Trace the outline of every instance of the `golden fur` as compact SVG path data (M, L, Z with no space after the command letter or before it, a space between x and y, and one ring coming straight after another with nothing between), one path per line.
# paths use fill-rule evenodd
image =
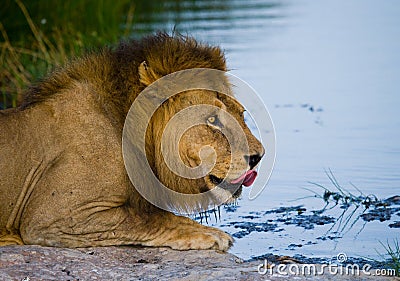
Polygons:
M233 239L227 234L217 229L201 225L185 217L178 216L153 206L142 198L132 185L126 173L121 152L121 138L124 121L131 104L143 89L160 77L180 70L194 68L210 68L226 71L224 56L219 48L197 43L194 39L177 35L171 36L163 33L141 39L123 42L115 48L106 48L74 60L65 66L55 70L43 80L29 88L20 108L0 111L0 170L2 174L0 185L0 245L15 244L37 244L49 246L76 247L119 245L169 246L174 249L214 249L227 250ZM243 120L243 108L233 99L218 94L195 91L180 94L161 106L153 117L146 136L146 151L152 168L163 183L172 189L185 193L198 193L211 189L213 184L208 177L195 180L179 179L168 170L160 157L160 133L174 113L191 104L206 104L217 105L236 117L245 132L252 154L263 154L262 146L249 131ZM198 149L206 144L213 146L217 152L216 176L223 178L229 166L230 156L229 148L223 136L206 126L198 126L191 129L184 135L179 147L181 157L187 165L198 166Z

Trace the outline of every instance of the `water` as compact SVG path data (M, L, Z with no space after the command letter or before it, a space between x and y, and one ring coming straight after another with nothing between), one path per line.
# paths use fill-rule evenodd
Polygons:
M400 4L395 0L377 1L373 0L281 1L233 1L167 1L155 12L141 15L136 24L136 34L159 29L171 30L175 27L182 32L191 34L199 40L219 45L225 50L231 72L248 82L261 96L269 110L275 125L277 140L277 157L274 171L267 187L259 197L251 201L244 195L235 211L224 210L220 221L211 220L210 224L220 227L238 237L231 252L245 259L269 253L292 256L298 254L310 257L331 257L343 251L349 256L379 258L376 251L385 252L379 242L392 241L400 235L399 228L390 228L389 224L400 220L400 212L394 213L389 221L373 221L368 223L357 218L363 209L357 210L337 239L322 239L330 236L332 231L342 229L336 224L315 225L313 230L291 224L278 223L274 231L255 231L243 236L236 234L242 229L237 223L247 221L255 224L268 222L275 223L280 214L263 214L267 211L283 206L303 205L307 211L321 209L324 204L323 200L315 198L297 199L314 194L302 188L310 188L322 194L323 190L311 185L309 181L321 184L335 191L325 172L331 170L341 185L358 195L350 183L358 187L365 195L373 194L381 199L400 194L400 120L398 110L400 106ZM338 219L343 209L336 207L326 214ZM285 217L296 216L296 212L289 212ZM346 216L352 212L350 207Z
M142 14L135 26L135 34L161 29L171 30L175 27L182 32L191 34L199 40L219 45L225 50L231 72L248 82L261 96L268 108L275 124L277 139L277 157L274 171L267 187L259 197L251 201L244 195L235 211L223 211L221 220L217 222L211 218L211 224L222 228L233 234L243 229L234 222L273 223L282 215L277 213L266 215L265 211L284 206L303 205L307 211L321 209L325 203L320 199L310 198L292 201L313 194L301 187L310 188L322 194L322 190L307 182L316 182L335 190L325 172L330 168L342 186L358 195L350 182L359 188L365 195L373 194L381 199L400 194L400 120L398 110L400 106L399 84L400 70L400 4L395 0L341 0L315 1L311 0L289 1L233 1L165 1L161 8L148 14ZM362 219L356 220L361 211L357 210L337 239L320 239L330 235L338 226L333 224L315 225L313 230L291 224L278 223L274 231L255 231L237 239L231 252L245 259L268 253L294 255L299 254L309 257L331 257L343 251L347 256L380 258L375 251L385 252L379 241L385 242L400 237L399 228L389 228L389 224L400 220L400 212L394 213L389 221L375 221L367 223ZM326 214L338 219L343 209L334 208ZM285 218L297 215L289 212Z

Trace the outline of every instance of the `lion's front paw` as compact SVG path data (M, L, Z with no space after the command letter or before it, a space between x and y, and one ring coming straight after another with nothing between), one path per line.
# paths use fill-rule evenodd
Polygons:
M171 237L166 244L173 249L180 250L188 250L192 249L197 250L212 249L224 251L227 251L233 243L233 238L228 234L222 231L215 228L203 226L199 227L193 227L193 226L186 229L179 229L177 232L175 237Z

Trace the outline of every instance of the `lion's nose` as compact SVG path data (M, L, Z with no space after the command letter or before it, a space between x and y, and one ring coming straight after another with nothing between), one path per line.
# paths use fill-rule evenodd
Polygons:
M250 167L250 169L253 169L260 161L262 157L260 154L255 154L248 156L244 156L246 161L246 163L247 161Z

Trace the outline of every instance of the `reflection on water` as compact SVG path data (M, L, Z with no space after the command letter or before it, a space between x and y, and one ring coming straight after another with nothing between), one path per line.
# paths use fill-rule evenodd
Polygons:
M283 4L279 1L259 1L255 0L245 1L236 0L228 1L182 1L177 0L173 1L163 1L159 3L153 3L158 6L145 10L143 6L143 13L139 9L136 18L135 29L138 33L149 32L156 30L171 30L175 27L179 30L186 31L193 33L211 32L217 37L226 36L232 29L235 33L239 30L247 30L253 28L263 28L272 19L278 18L282 16L277 10Z
M241 229L236 223L247 221L256 230L238 237L232 252L246 258L267 253L314 256L334 256L342 250L348 255L377 257L375 249L382 251L379 241L385 241L399 236L398 228L388 227L400 221L399 213L392 214L391 220L382 222L374 220L362 226L362 232L357 224L338 239L316 239L330 229L317 225L312 229L303 229L296 225L284 224L284 231L268 231L268 227L259 231L271 218L253 214L262 214L280 206L303 205L309 210L320 210L324 203L314 198L295 200L311 194L301 187L310 187L310 181L325 185L330 183L323 169L332 169L334 174L342 184L354 192L351 182L366 195L373 194L382 199L398 194L400 181L400 121L398 113L400 102L398 78L400 74L400 6L393 1L358 0L349 2L344 0L316 1L309 0L293 1L245 1L234 0L230 1L149 1L146 9L138 5L135 28L131 35L135 37L159 29L168 31L173 29L193 35L200 40L220 45L225 49L230 70L253 86L263 98L275 123L278 149L275 170L266 189L255 201L249 201L245 195L234 212L227 211L223 213L221 222L213 223L233 233ZM340 217L341 209L337 208L335 216Z

